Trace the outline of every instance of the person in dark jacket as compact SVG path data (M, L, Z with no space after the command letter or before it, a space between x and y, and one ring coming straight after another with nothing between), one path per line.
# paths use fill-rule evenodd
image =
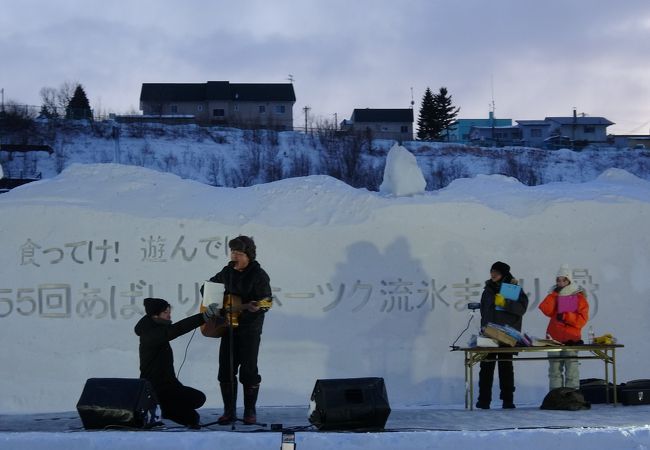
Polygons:
M245 236L240 236L228 242L231 253L231 262L208 281L224 284L224 293L241 297L242 310L238 319L239 325L232 328L232 356L231 352L231 337L229 332L221 340L219 352L219 365L218 378L224 406L224 412L217 422L222 425L229 424L236 420L237 385L235 380L239 371L239 382L243 385L244 395L244 415L243 420L245 424L256 424L256 405L261 379L257 363L266 308L261 308L260 301L270 304L272 296L269 277L256 260L256 246L252 238Z
M504 262L498 261L492 265L490 272L490 279L486 281L484 290L481 299L481 326L483 327L490 323L501 325L507 325L521 331L522 317L527 310L528 299L522 288L517 300L506 299L500 292L502 283L519 284L510 272L510 266ZM502 408L507 409L515 408L514 401L514 374L511 353L491 353L486 356L486 361L480 362L479 381L479 395L476 408L490 409L494 371L498 359L500 397L502 401Z
M175 323L171 322L171 306L166 300L158 298L145 298L144 303L146 315L139 320L134 329L135 333L140 339L139 351L140 363L140 377L148 380L152 385L159 401L163 418L169 419L191 428L199 428L199 414L195 411L202 406L206 400L204 393L196 389L182 385L175 375L173 363L173 353L169 341L174 339L200 326L208 320L217 319L220 315L220 306L216 304L210 304L205 312L190 316Z

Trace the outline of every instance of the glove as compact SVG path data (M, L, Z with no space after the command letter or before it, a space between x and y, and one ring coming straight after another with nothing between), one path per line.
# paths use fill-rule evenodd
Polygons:
M563 322L563 315L562 313L558 313L556 316L556 319L561 322Z
M554 292L559 293L562 289L562 287L557 285L556 285L553 290Z
M617 341L615 337L608 333L601 336L597 337L594 338L593 343L599 345L611 345L616 343Z
M203 317L206 322L211 319L213 319L221 316L220 306L216 303L211 303L213 304L208 305L206 309L203 313Z
M505 297L501 294L500 293L495 295L495 299L494 302L495 306L501 307L505 307L506 306L506 302Z

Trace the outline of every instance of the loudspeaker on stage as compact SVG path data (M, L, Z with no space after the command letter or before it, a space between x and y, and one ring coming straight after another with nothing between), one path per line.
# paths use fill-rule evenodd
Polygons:
M148 428L159 424L159 413L158 402L154 391L149 381L142 379L112 378L90 378L86 382L80 398L76 406L84 428L89 429L102 429L113 426L117 427Z
M317 380L311 396L309 417L309 421L320 430L348 430L359 429L378 430L383 429L391 411L383 378L371 378L362 378Z

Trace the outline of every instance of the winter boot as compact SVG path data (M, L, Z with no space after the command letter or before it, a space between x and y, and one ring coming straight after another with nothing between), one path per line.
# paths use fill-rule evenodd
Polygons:
M499 361L499 373L500 395L502 402L502 409L515 409L514 398L515 387L514 384L514 373L511 361L504 361L503 363Z
M494 369L494 362L483 362L480 364L479 379L479 393L478 400L475 407L482 409L490 409L490 405L492 397L492 389Z
M217 423L220 425L225 425L230 424L236 420L236 410L237 388L237 383L220 383L220 388L224 406L224 414L217 419Z
M259 384L254 385L250 385L244 386L244 414L243 421L245 425L251 425L257 423L256 416L256 404L258 396L259 388Z

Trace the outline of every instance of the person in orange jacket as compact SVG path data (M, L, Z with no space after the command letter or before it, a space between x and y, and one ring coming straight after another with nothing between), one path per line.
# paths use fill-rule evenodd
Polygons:
M563 264L557 273L556 284L551 291L539 305L539 309L550 319L547 329L547 336L564 344L582 344L581 332L589 317L589 307L584 290L573 282L571 270L567 264ZM577 359L558 359L557 360L549 359L549 390L561 387L579 389L579 363ZM564 350L559 352L548 352L549 357L577 357L577 351Z

